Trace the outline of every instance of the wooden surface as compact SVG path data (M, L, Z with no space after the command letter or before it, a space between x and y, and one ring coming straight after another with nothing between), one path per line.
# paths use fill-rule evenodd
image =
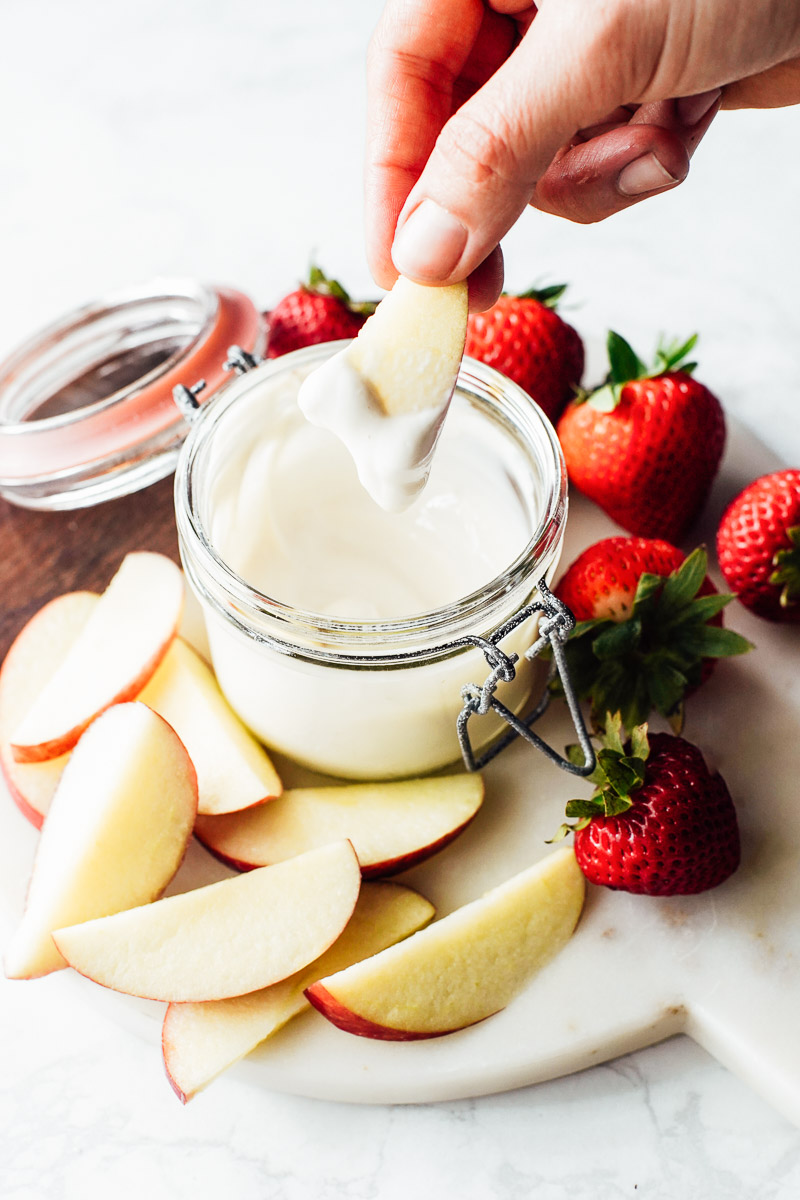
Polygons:
M65 512L41 512L24 509L0 499L0 661L11 643L30 616L51 598L63 592L84 589L102 591L112 577L125 553L135 549L159 551L178 561L178 553L173 504L173 480L172 476L138 493L89 508Z

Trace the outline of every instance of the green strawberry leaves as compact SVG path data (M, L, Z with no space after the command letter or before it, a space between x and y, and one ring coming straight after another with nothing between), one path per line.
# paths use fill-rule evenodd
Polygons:
M706 577L707 553L700 546L670 575L643 574L639 581L630 616L625 622L599 619L578 622L564 649L571 679L578 697L591 701L594 726L608 713L619 713L624 727L630 730L646 721L654 710L666 718L677 733L682 728L684 698L702 682L703 661L749 652L753 644L736 632L710 623L734 597L728 594L697 595ZM556 680L551 686L557 694L564 694Z
M691 374L697 366L697 362L685 362L698 340L698 335L694 334L684 342L676 341L666 344L660 343L656 351L656 361L653 374L662 374L679 370L685 374Z
M622 736L624 730L621 714L608 712L605 719L605 728L595 770L588 778L595 786L595 792L590 799L571 799L566 806L566 817L576 820L574 824L564 823L552 840L559 840L567 834L586 827L595 816L616 816L627 811L633 804L632 794L641 787L645 780L649 746L646 723L633 728L629 745L623 745ZM579 746L567 746L566 753L570 761L582 765L583 756Z
M800 526L796 526L786 530L791 546L777 551L773 559L773 566L776 568L769 577L770 584L781 587L780 604L782 608L788 608L800 601Z
M609 371L601 386L592 392L583 392L577 396L577 403L588 401L595 410L606 413L613 412L620 402L622 389L629 382L656 377L671 372L679 370L687 374L692 374L698 363L685 361L697 342L699 335L695 334L686 340L659 344L656 351L654 366L649 367L641 360L627 341L615 331L609 331L607 338L607 348Z
M377 307L377 302L369 301L357 302L353 301L349 294L337 280L327 277L322 269L317 265L312 263L309 268L308 280L303 286L309 291L317 295L328 296L337 300L352 312L367 315L371 315Z
M638 357L628 342L614 331L609 331L607 338L607 350L610 370L607 381L618 386L632 380L645 377L648 368Z
M518 296L522 299L534 299L546 307L555 310L560 300L563 296L568 286L567 284L554 284L541 287L533 287Z
M312 263L309 268L308 280L305 285L307 289L317 294L331 296L346 304L350 304L350 296L337 280L327 277L322 269L317 265Z

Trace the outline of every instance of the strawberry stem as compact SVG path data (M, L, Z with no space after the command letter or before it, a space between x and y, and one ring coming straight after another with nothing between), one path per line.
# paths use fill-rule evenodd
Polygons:
M371 315L377 307L377 302L369 301L354 302L349 294L338 281L327 276L317 264L313 263L309 267L308 280L302 285L304 289L317 295L332 297L337 300L353 313Z
M633 381L657 377L666 373L677 371L689 374L696 368L697 363L684 361L697 344L698 335L694 334L685 341L675 340L669 343L660 342L656 350L655 361L652 367L648 367L639 357L628 342L619 334L612 330L607 334L607 349L609 370L602 384L596 390L578 395L578 403L588 400L592 407L601 412L611 413L619 404L623 387Z
M596 816L615 816L628 810L633 805L632 794L644 784L649 747L646 723L634 727L629 744L623 744L622 737L624 730L621 713L606 712L604 733L599 738L601 748L597 756L597 767L589 778L595 785L596 790L590 799L571 799L566 803L566 817L576 819L574 824L562 824L552 841L560 840L567 833L583 828ZM567 754L570 758L576 747L567 747Z
M787 530L787 535L791 545L775 553L772 564L776 568L769 577L769 582L776 586L781 586L780 604L782 608L789 608L800 602L800 526L796 526Z
M524 299L534 299L546 307L555 310L559 301L564 294L567 288L568 284L555 284L542 287L533 287L526 291L519 294L519 298Z
M704 660L741 654L753 648L750 642L736 632L711 623L734 596L718 593L699 595L707 573L707 553L699 546L668 576L645 573L639 579L630 617L624 621L602 618L578 622L565 647L567 665L577 696L591 701L594 723L608 712L620 712L623 726L629 730L645 721L653 710L658 712L680 730L685 694L700 684ZM556 680L550 687L558 694L559 686Z

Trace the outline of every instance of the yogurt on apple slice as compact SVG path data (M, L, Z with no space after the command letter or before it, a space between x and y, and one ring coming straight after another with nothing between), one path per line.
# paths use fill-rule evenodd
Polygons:
M387 514L367 495L344 444L330 433L307 422L296 406L297 376L286 382L265 382L235 445L226 441L214 493L209 535L227 564L253 587L293 608L352 621L391 621L454 604L501 574L524 549L538 521L538 493L519 489L528 468L524 457L500 426L457 397L442 430L425 491L402 513Z
M300 408L308 421L335 434L345 446L354 461L361 485L376 504L388 512L400 513L410 506L427 483L434 448L451 396L438 406L414 412L386 414L373 388L352 364L347 349L335 355L307 377L297 398Z
M401 277L352 343L307 377L300 390L298 403L307 420L336 434L354 459L360 483L380 508L399 513L409 507L427 483L434 448L455 387L466 336L467 284L440 288L424 287Z

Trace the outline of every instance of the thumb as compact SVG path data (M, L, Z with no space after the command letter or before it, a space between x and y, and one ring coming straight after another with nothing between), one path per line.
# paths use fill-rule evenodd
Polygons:
M609 27L582 37L579 48L577 30L588 22L568 23L564 15L570 4L544 5L515 50L493 76L445 123L422 173L408 197L399 217L391 256L398 271L424 283L448 283L464 279L483 262L528 205L537 183L558 151L583 126L590 125L628 98L621 95L637 85L616 66L622 56Z

